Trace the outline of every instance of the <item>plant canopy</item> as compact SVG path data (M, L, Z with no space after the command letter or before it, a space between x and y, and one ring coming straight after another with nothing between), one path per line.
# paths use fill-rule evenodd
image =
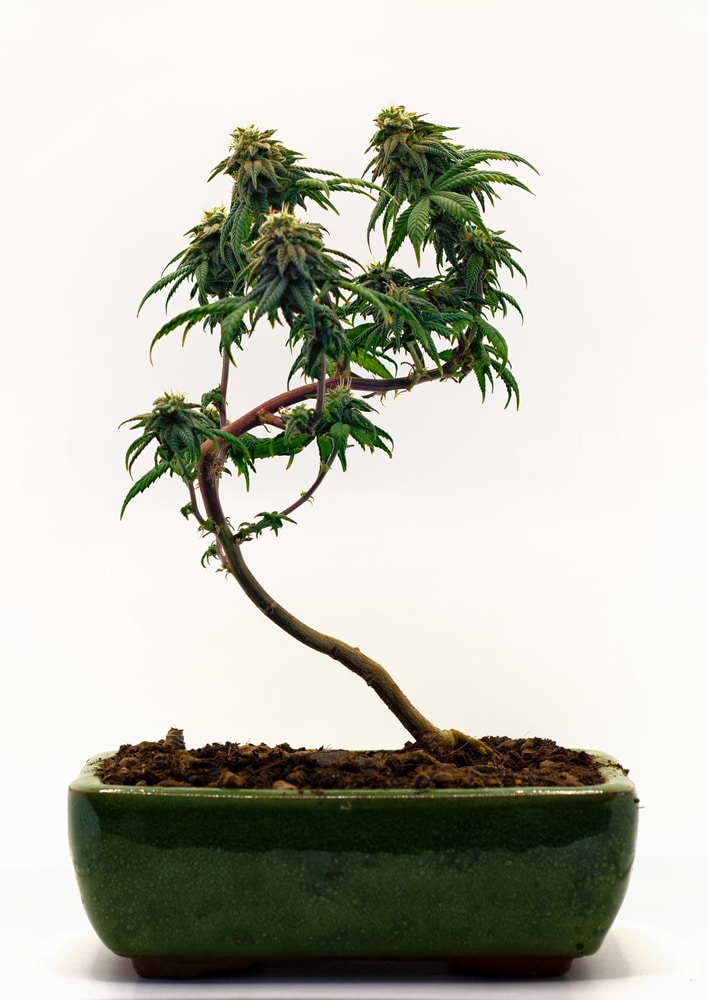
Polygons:
M214 336L220 382L194 403L172 391L155 400L151 410L124 421L139 433L127 449L126 466L131 475L138 459L151 448L153 464L131 485L121 510L165 474L182 480L189 500L181 510L209 541L202 563L213 560L234 577L257 606L292 637L346 665L370 684L413 737L435 749L470 743L482 753L492 753L485 744L456 730L439 730L415 709L384 668L358 650L299 621L267 593L244 562L243 543L268 531L280 532L295 510L312 497L336 462L345 470L350 447L392 455L392 438L375 422L370 397L411 390L430 381L462 381L472 375L482 396L500 383L508 403L519 403L519 389L509 363L507 341L495 324L511 308L522 314L517 300L501 286L501 274L526 276L514 256L518 249L483 221L503 185L529 190L515 175L496 168L503 163L535 169L520 156L497 150L466 148L449 140L450 128L431 123L397 105L381 111L368 151L372 156L361 179L303 165L303 156L253 125L233 131L228 155L213 170L209 180L222 173L232 181L231 204L212 208L186 234L189 241L145 294L140 306L157 293L166 292L166 306L182 286L196 304L167 320L153 336L151 350L168 335L200 328ZM223 511L219 485L225 472L235 471L247 488L261 461L279 455L289 462L312 445L317 449L318 469L313 485L281 510L260 512L236 527ZM292 359L289 382L259 406L234 418L227 405L235 351L245 351L257 325L283 326ZM334 198L343 192L366 196L373 204L366 232L368 239L379 228L386 248L382 259L363 266L347 254L327 246L323 225L300 218L310 206L336 212ZM411 245L418 269L411 275L395 262L404 245ZM432 248L433 274L420 273L425 248Z

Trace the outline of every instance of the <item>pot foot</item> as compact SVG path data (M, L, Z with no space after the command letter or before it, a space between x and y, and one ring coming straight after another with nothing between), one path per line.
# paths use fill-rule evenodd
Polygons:
M151 979L190 979L225 973L241 971L252 966L254 962L248 959L210 958L187 958L168 956L132 956L131 960L136 973L142 978Z
M573 958L564 956L478 956L443 960L465 975L513 979L559 977L568 972ZM179 979L190 979L243 971L257 965L256 960L223 958L188 958L168 956L132 956L132 963L136 972L141 978L174 980Z
M451 964L460 971L468 974L517 979L526 978L548 978L561 976L569 972L573 957L561 956L476 956L451 960Z

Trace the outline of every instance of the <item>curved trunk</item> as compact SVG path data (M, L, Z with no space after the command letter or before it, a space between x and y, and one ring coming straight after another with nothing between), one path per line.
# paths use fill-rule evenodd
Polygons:
M223 512L218 492L218 481L213 454L203 455L200 471L200 486L207 515L213 523L217 542L234 577L255 606L275 624L303 644L341 663L364 680L376 693L415 740L434 751L449 751L463 744L469 744L484 754L492 754L491 749L485 744L456 730L440 730L416 709L384 667L355 647L315 629L300 620L271 597L254 576L243 558L242 545L236 540Z

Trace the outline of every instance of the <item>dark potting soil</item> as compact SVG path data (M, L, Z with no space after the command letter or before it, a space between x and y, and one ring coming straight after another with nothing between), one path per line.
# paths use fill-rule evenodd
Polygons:
M332 749L294 749L285 743L275 746L230 743L209 745L196 749L184 749L179 735L164 740L121 746L116 755L102 761L96 772L104 783L116 785L312 790L353 789L586 786L601 783L604 779L594 758L582 751L565 749L549 739L531 738L483 737L495 754L483 757L466 747L441 755L434 755L416 743L408 743L401 750L351 751Z

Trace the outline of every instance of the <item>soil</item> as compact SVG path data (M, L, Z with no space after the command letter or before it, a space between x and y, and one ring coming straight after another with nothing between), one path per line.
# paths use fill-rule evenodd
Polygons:
M166 740L121 746L117 754L103 761L96 772L105 784L174 787L209 787L298 790L354 789L587 786L601 783L604 779L594 758L584 752L560 747L550 739L535 738L484 737L484 741L495 751L492 757L481 757L467 747L436 757L416 743L408 743L401 750L351 751L326 748L294 749L285 743L272 747L261 744L212 744L196 749L184 749L180 730L171 730Z

